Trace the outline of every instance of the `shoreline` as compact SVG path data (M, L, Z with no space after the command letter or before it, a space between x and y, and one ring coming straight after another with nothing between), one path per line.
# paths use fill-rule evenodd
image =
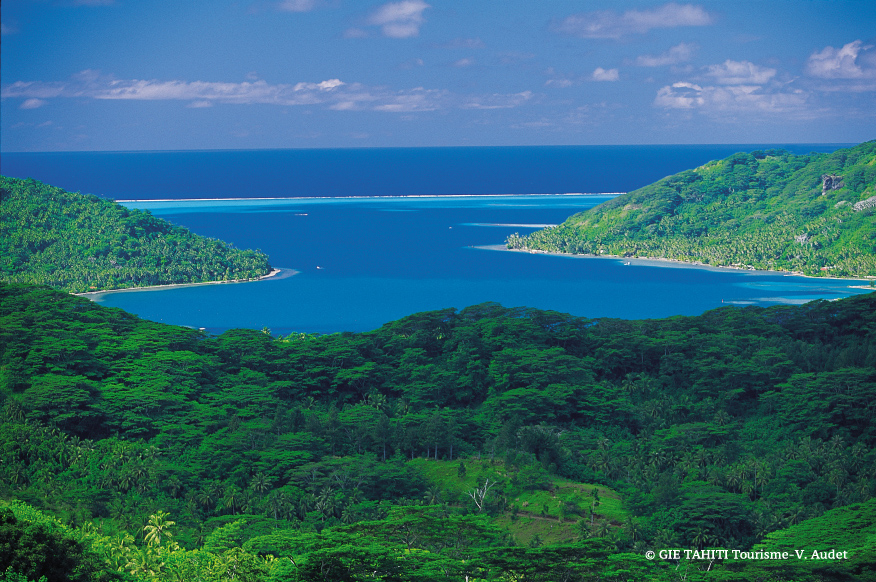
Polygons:
M772 270L753 269L731 266L717 266L695 261L686 261L661 257L626 257L615 255L605 255L575 254L550 251L519 249L509 249L503 243L494 245L482 245L473 247L484 250L516 252L530 254L540 254L552 256L575 258L610 259L645 265L649 263L658 263L652 266L664 267L695 268L718 271L729 270L768 274L780 274L784 276L794 276L818 280L829 280L859 282L873 280L865 278L839 277L818 277L804 274L800 272ZM849 285L849 288L876 290L868 285ZM659 263L670 263L669 265Z
M217 202L240 201L283 201L292 200L297 201L318 200L322 201L337 199L385 199L408 198L463 198L486 197L522 197L569 196L616 197L627 192L566 192L564 193L521 193L477 194L414 194L393 196L389 195L359 195L337 196L322 196L272 197L255 197L251 198L241 197L213 198L169 198L147 199L113 199L113 201L120 204L129 203L185 202Z
M167 284L138 287L131 287L114 289L100 290L78 293L71 293L71 295L85 297L91 299L104 294L111 293L164 290L168 289L210 285L231 284L263 281L272 278L282 279L296 275L299 271L286 268L282 269L278 268L273 268L269 273L254 279L238 279L214 281L208 281L192 283Z

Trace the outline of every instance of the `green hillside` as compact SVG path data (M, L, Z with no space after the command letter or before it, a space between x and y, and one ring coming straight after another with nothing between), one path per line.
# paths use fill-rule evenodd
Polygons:
M0 283L0 495L14 515L0 511L0 569L26 559L50 566L25 540L31 534L61 545L76 563L104 564L78 580L99 580L118 569L137 580L248 580L543 581L729 579L740 564L646 559L646 552L668 548L749 550L759 543L784 544L812 519L836 519L840 529L813 525L804 543L846 543L836 536L868 522L876 483L876 293L797 306L722 308L697 316L638 321L581 318L559 313L487 304L415 314L366 333L276 337L254 330L231 330L213 338L195 330L150 322L46 287ZM832 564L833 580L852 579L870 565L865 553L857 561ZM28 528L45 520L31 506L61 521L57 536ZM778 563L762 579L806 580ZM39 571L23 572L36 582Z
M657 257L720 266L801 272L811 276L876 277L876 140L847 149L841 149L829 154L793 155L779 149L737 154L669 177L568 218L563 224L523 236L511 235L506 242L511 249L629 257Z
M0 176L0 280L48 285L71 292L79 292L158 285L258 278L271 271L267 256L259 251L239 250L221 241L200 236L155 217L148 212L127 209L116 203L93 196L69 192L32 180L23 180Z

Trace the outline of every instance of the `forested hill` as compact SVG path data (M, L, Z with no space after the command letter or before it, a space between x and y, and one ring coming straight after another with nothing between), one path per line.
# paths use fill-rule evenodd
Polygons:
M257 278L271 272L268 257L260 251L239 250L221 241L196 235L184 228L175 226L144 211L127 209L116 203L93 196L70 192L35 181L0 176L0 280L48 285L70 292L78 292L157 285Z
M876 140L845 149L828 154L793 155L780 149L739 154L670 176L571 217L559 226L538 231L528 236L511 235L506 242L509 248L578 254L611 255L629 257L659 257L718 266L793 271L815 276L876 277Z
M674 562L644 559L646 550L724 548L743 550L771 540L815 539L816 528L793 528L817 517L841 516L849 541L871 537L876 476L876 293L797 306L722 308L697 316L638 321L581 318L553 312L488 304L416 314L367 333L273 337L266 332L237 329L212 337L191 329L158 324L44 287L0 283L0 498L26 502L63 519L90 557L142 580L228 580L231 572L246 580L379 580L436 582L450 580L681 580L748 580L871 579L876 571L872 549L850 543L851 560L840 561L770 562L768 575L748 575L739 568L760 568L758 560ZM13 502L14 516L0 509L0 542L41 518Z

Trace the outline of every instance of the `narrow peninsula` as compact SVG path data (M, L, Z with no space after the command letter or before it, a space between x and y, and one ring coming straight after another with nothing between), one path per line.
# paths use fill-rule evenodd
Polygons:
M96 196L70 192L30 179L26 180L0 176L0 281L41 284L74 293L168 285L257 279L273 272L267 255L258 250L240 250L223 241L198 235L154 216L150 212L130 209Z
M710 265L750 269L789 271L812 276L847 277L876 277L876 141L872 141L828 154L793 155L781 149L740 153L671 176L574 215L561 224L523 236L516 233L507 237L506 246L511 249L605 256L662 258Z

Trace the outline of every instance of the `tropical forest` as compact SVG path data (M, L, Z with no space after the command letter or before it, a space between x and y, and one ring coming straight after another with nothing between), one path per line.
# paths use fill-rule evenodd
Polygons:
M653 257L728 267L796 272L811 276L876 277L876 229L873 222L876 209L876 141L871 141L827 154L794 155L782 150L763 150L737 154L665 178L643 188L616 197L596 207L568 218L564 223L523 236L515 233L507 238L508 249L626 257Z
M46 285L71 292L79 293L100 290L227 280L247 280L266 275L271 271L267 256L259 251L239 250L224 242L196 235L186 229L157 218L145 211L130 209L96 196L73 193L35 181L0 176L0 280Z
M149 321L71 293L139 285L259 277L270 269L265 255L194 235L148 214L34 182L2 179L2 280L0 292L0 581L398 581L835 581L876 580L876 293L772 307L725 306L700 315L641 320L594 318L492 303L413 314L366 333L275 334L269 329L234 329L217 334ZM550 245L551 250L688 257L763 267L874 274L872 206L874 142L825 156L798 157L779 152L743 154L664 180L513 245ZM764 237L733 248L727 236L756 230ZM708 217L698 235L689 231L693 211ZM827 173L841 177L842 186L821 188ZM774 201L789 193L799 213Z

